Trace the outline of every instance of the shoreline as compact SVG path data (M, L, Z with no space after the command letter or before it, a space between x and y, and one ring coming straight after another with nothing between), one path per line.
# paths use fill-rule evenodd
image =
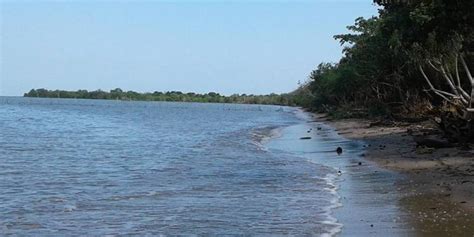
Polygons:
M459 236L472 236L474 232L474 151L455 148L430 149L423 147L417 148L410 131L424 128L421 124L401 124L394 126L382 125L370 126L373 121L366 119L350 119L332 120L321 114L313 114L313 122L324 123L334 128L340 136L355 141L365 142L365 151L361 155L362 160L370 162L383 169L402 175L404 177L395 183L396 189L400 195L399 206L406 214L416 234L435 236L442 236L447 234Z
M365 151L364 142L351 140L339 135L334 127L322 122L315 122L311 113L298 109L301 113L294 114L303 122L284 127L281 132L282 136L271 140L268 146L271 151L278 150L292 154L307 162L315 164L322 167L326 167L330 173L324 178L331 188L327 191L333 194L332 206L328 206L326 223L333 226L333 230L325 233L329 236L379 236L389 232L391 236L405 236L412 233L410 222L399 208L397 201L400 195L392 188L392 184L403 177L391 171L383 170L370 162L364 162L360 155ZM342 147L344 151L340 155L336 151L336 147ZM312 137L309 139L301 139L304 137ZM357 164L362 161L363 165Z

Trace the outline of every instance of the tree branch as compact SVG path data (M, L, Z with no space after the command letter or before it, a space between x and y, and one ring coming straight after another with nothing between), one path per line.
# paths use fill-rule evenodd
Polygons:
M448 102L455 104L454 103L454 102L445 96L436 89L431 82L424 71L421 65L420 64L419 69L420 71L427 82L431 90L436 94L441 97Z
M439 72L441 72L441 70L434 65L431 61L432 60L427 60L428 64L435 70Z
M463 56L462 55L460 56L461 62L465 70L469 80L470 80L471 84L474 85L474 80L466 63Z
M470 100L468 99L470 98L464 98L464 95L459 95L455 89L454 88L454 92L456 92L456 94L450 93L442 90L436 89L429 79L422 67L420 64L419 69L422 74L424 78L427 82L430 88L429 92L430 91L431 91L442 98L446 101L450 103L455 105L458 104L454 101L456 100L460 101L463 104L470 107L470 104L474 104L474 101Z
M459 62L458 61L458 57L462 57L460 55L456 55L455 60L455 74L458 88L459 87L461 87L461 85L459 73L458 66Z
M455 87L453 82L450 78L446 72L445 68L443 67L445 66L441 66L441 72L443 76L448 83L448 84L451 88L454 93L458 96L459 96L459 94Z

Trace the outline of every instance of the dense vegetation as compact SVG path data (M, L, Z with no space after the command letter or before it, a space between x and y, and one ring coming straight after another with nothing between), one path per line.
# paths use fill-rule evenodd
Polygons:
M263 104L286 105L296 105L296 102L292 101L292 96L288 94L283 94L279 95L275 94L263 95L248 95L244 94L238 95L225 96L212 92L204 94L190 93L185 93L177 91L145 93L140 93L133 91L124 91L119 88L107 92L101 90L89 91L85 90L71 91L57 90L33 89L23 95L26 97L61 98L90 99L128 100L145 101L167 101L186 102L219 103L230 103L253 104Z
M376 2L382 5L378 16L367 19L357 18L354 25L347 27L352 32L334 36L344 47L344 55L338 63L322 63L310 74L308 82L298 90L300 95L310 99L304 100L302 105L313 110L330 112L342 116L370 115L377 116L421 116L436 113L444 130L450 127L452 133L473 138L474 130L473 120L474 104L474 81L471 74L474 44L474 5L472 0L409 0L403 1L381 0Z

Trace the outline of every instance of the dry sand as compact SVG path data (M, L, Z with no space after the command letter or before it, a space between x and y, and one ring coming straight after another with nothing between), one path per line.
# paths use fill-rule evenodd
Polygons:
M329 120L320 114L315 116L316 121L323 121L337 129L339 134L349 139L362 140L366 143L365 159L372 161L384 168L402 173L406 178L395 185L403 197L400 201L400 205L407 213L420 236L474 236L474 150L455 148L432 149L424 147L417 147L410 131L417 131L426 129L431 124L405 124L374 126L369 125L374 121L359 119Z

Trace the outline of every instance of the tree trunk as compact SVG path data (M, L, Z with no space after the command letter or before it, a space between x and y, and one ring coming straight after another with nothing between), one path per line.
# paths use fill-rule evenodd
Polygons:
M427 64L442 76L443 80L447 85L446 89L437 88L425 71L422 65L419 66L419 70L426 81L430 89L427 91L431 91L450 104L451 109L442 110L440 127L444 132L446 136L455 141L460 142L467 142L474 141L474 80L463 55L459 54L454 58L455 70L455 75L453 75L449 68L448 64L439 59L435 60L428 60ZM466 75L464 78L468 81L463 84L458 70L459 64L459 60ZM463 85L468 85L470 86L469 90L467 88L463 88Z

